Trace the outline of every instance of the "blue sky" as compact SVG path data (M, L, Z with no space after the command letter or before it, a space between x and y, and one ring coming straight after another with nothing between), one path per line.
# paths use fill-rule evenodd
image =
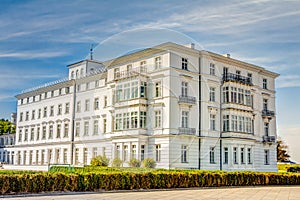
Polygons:
M41 1L21 0L1 0L0 12L0 118L9 118L10 113L16 110L16 100L14 96L24 89L32 87L67 76L67 65L83 59L88 55L91 44L101 44L95 48L95 55L97 59L104 59L110 56L121 55L120 49L124 52L157 44L161 42L172 41L180 43L193 39L201 48L221 54L230 53L232 57L261 66L281 74L276 82L277 90L277 114L278 134L288 143L293 160L300 162L300 106L298 102L300 97L300 1L271 0L235 1L231 0L223 1L211 1L207 0L193 1L125 1L45 0ZM113 55L107 55L107 52L115 51Z

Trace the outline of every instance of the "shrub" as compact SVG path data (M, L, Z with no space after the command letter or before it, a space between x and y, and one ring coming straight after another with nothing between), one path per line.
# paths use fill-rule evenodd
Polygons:
M128 163L130 167L134 167L137 168L141 166L141 161L135 158L131 158L133 159L130 159L129 163Z
M123 162L120 158L117 158L113 159L112 163L112 167L122 167L123 166Z
M109 162L109 159L105 156L97 156L93 158L92 159L90 164L93 166L108 166Z
M156 163L154 159L152 158L145 158L142 163L142 166L145 168L155 168L156 167Z

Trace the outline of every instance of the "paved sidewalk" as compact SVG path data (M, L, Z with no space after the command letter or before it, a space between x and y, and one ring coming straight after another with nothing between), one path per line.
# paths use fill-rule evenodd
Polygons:
M108 200L112 199L117 200L121 199L138 200L138 199L145 200L157 200L161 199L166 200L172 199L173 200L182 200L186 199L191 200L195 199L200 200L236 200L234 199L243 200L300 200L300 186L272 187L265 186L267 187L252 187L230 188L213 188L183 189L167 190L133 191L106 192L100 193L68 193L40 195L8 196L0 196L6 200L11 199L16 200L18 199L27 200L92 200L97 199Z

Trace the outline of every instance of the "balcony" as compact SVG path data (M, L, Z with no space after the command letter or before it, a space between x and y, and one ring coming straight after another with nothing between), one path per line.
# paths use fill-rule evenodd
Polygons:
M226 81L232 81L248 85L253 85L252 83L252 79L250 77L246 77L238 74L228 73L227 73L223 75L223 79L224 83Z
M274 111L266 110L262 110L262 117L264 117L271 118L275 116L275 112Z
M275 136L263 136L263 142L266 143L275 143L276 140Z
M178 103L181 104L196 104L196 97L188 96L184 96L180 95L179 98Z
M129 70L117 72L115 73L114 80L117 80L129 78L136 76L142 75L146 75L147 73L147 68L145 67L137 67Z
M191 135L195 135L196 133L196 129L194 128L189 128L179 127L178 130L179 130L178 134Z

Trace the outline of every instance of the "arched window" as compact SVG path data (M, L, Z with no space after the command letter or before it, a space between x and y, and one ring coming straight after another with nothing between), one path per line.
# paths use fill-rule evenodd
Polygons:
M74 71L72 71L71 74L71 79L74 79Z
M76 70L76 78L79 78L79 70Z

